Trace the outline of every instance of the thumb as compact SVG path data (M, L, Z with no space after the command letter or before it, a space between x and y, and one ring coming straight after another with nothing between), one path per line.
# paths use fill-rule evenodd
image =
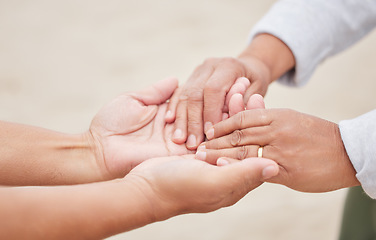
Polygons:
M269 159L263 158L248 158L241 161L234 161L231 159L221 158L227 160L231 163L220 167L222 174L226 175L223 179L229 179L238 180L233 182L234 186L232 187L239 190L244 189L246 190L245 194L258 186L264 181L278 175L279 171L279 168L277 163Z
M144 90L139 91L133 94L132 94L136 99L140 101L146 105L158 105L163 103L167 101L171 96L175 90L178 86L178 82L177 78L171 77L163 80L161 80L157 82L150 87Z

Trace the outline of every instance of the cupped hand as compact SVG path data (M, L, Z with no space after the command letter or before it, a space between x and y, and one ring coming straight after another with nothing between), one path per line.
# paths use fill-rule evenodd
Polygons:
M197 154L198 157L214 164L219 157L230 157L236 159L242 159L257 156L259 146L263 146L263 157L276 161L280 167L279 175L267 181L285 185L293 189L306 192L325 192L360 184L355 176L356 173L348 157L341 138L338 124L288 109L254 109L241 112L230 118L215 125L210 131L209 137L211 140L205 143Z
M246 103L251 95L255 93L265 95L271 79L270 73L268 67L261 61L257 58L253 57L245 58L214 58L208 59L201 65L196 68L184 86L172 96L168 108L166 115L166 119L169 123L175 121L174 128L173 141L179 144L186 143L188 149L196 149L199 144L204 140L204 133L213 125L224 119L228 116L228 103L233 94L237 93L244 94Z
M148 89L133 93L127 93L119 96L102 108L92 121L89 132L89 139L93 143L98 164L108 172L108 179L122 177L138 164L147 159L155 157L174 155L180 155L189 153L185 146L176 144L171 141L173 126L166 123L164 118L167 106L166 102L174 92L178 85L177 79L171 78L158 82Z
M194 155L187 155L183 156L175 156L151 159L143 162L132 170L124 179L130 182L140 190L148 200L153 209L155 220L160 221L176 215L187 213L201 213L213 211L220 208L232 205L239 200L250 191L262 184L264 180L276 175L279 169L275 162L267 159L257 158L251 158L237 163L219 167L194 159Z

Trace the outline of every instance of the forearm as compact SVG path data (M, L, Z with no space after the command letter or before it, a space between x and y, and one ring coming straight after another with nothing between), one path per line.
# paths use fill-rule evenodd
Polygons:
M24 125L5 122L0 122L0 160L0 185L46 185L69 184L83 183L103 180L106 176L101 172L100 163L96 162L93 145L91 147L86 134L75 135L59 133L45 129Z
M0 235L0 239L100 239L148 224L156 220L153 216L151 206L140 189L128 182L123 180L114 180L107 182L70 186L48 187L42 187L0 188L0 210L1 214Z
M267 34L261 34L256 36L246 49L240 54L239 58L245 62L249 61L250 59L255 58L259 60L266 65L269 70L271 76L270 80L273 81L277 79L284 74L290 70L295 66L295 60L293 54L286 44L277 38L271 35Z

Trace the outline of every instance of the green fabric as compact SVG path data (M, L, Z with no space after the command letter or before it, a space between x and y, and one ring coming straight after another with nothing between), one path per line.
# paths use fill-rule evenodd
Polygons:
M350 188L346 198L341 228L339 240L376 240L376 200L371 199L366 193L365 194L363 190L360 186L356 187Z

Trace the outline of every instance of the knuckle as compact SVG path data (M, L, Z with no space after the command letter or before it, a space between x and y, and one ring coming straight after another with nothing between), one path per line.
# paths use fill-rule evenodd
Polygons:
M185 93L181 93L178 97L178 100L182 102L187 101L188 100L188 96L186 92L183 92Z
M246 146L242 146L241 148L240 146L237 152L237 157L239 160L243 160L243 159L247 158L248 154L248 148Z
M191 116L188 120L188 126L191 130L193 129L202 128L202 121L199 120L202 118L191 118Z
M230 142L231 146L235 147L240 145L243 135L243 131L239 130L235 130L231 135L231 137Z
M239 112L236 116L236 123L238 128L243 128L244 125L245 127L247 117L246 114L248 112L244 111Z
M205 84L204 92L207 93L216 93L223 92L223 87L220 83L219 85L215 79L214 82L215 82L213 85L213 79L212 79Z
M203 96L203 92L200 90L196 89L191 91L190 92L188 96L188 102L192 103L203 102L204 97Z

